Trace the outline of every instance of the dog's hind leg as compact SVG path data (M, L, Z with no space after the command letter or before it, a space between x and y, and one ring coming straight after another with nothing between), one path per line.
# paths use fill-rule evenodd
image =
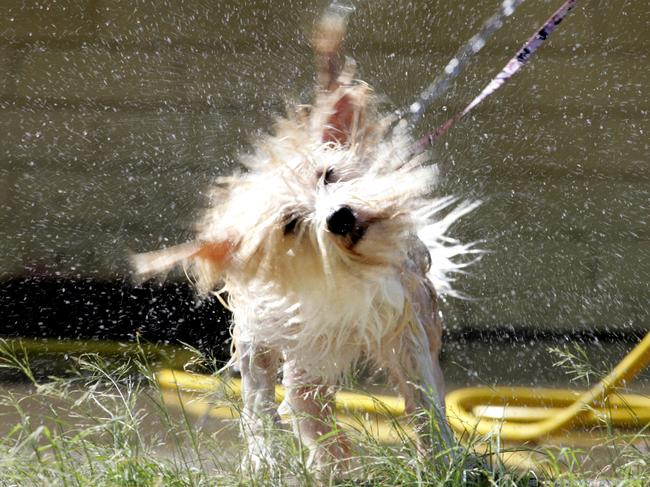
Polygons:
M406 325L415 328L405 332L400 341L389 353L384 355L388 360L388 366L390 377L396 385L405 402L406 413L413 416L414 425L418 438L419 449L424 453L432 447L442 451L449 451L445 456L453 456L453 450L456 444L452 432L446 419L444 400L444 384L437 356L432 356L429 347L429 340L424 331L415 324ZM430 420L435 423L430 425Z
M255 471L266 468L272 468L275 464L272 442L269 436L273 432L270 426L278 421L278 417L275 402L275 387L279 364L279 354L273 350L253 345L246 342L237 341L237 349L242 379L242 387L241 391L243 403L242 420L242 434L248 445L248 455L244 463Z
M453 434L446 418L444 399L445 390L443 376L438 357L441 346L441 326L437 313L436 297L431 284L424 278L413 272L405 286L410 292L404 315L404 328L400 334L384 345L382 355L387 364L391 377L396 384L405 401L407 414L413 414L420 447L423 451L431 447L436 447L442 451L447 451L446 457L453 458L456 444ZM419 413L428 412L435 424L431 426L426 415Z
M335 422L333 411L334 389L328 386L303 380L302 374L296 368L292 361L286 361L283 367L283 384L285 388L285 406L290 414L295 435L302 444L307 447L309 454L307 465L321 475L326 475L331 472L337 473L345 468L346 460L350 455L350 449L342 432L338 431L338 427Z

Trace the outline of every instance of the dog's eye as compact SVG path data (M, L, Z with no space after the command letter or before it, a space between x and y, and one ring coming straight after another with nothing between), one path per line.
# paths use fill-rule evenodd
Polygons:
M287 218L287 222L284 226L283 233L284 235L288 235L294 233L298 224L299 220L299 218L294 216Z

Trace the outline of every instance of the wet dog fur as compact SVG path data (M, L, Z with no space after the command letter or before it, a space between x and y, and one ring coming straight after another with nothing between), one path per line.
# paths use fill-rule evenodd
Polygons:
M243 427L248 445L248 460L254 469L273 463L273 450L267 439L268 419L278 418L273 394L279 369L287 393L281 409L291 416L294 430L309 450L309 464L318 471L343 462L351 454L344 438L332 432L332 387L362 361L386 371L404 398L407 412L432 411L440 433L437 448L451 448L454 438L444 416L444 378L438 360L441 344L441 326L437 304L439 293L452 294L449 275L464 265L458 259L473 250L445 235L450 225L476 206L449 197L431 198L437 173L423 155L413 156L411 136L390 115L382 116L371 87L354 78L354 63L341 54L345 29L345 13L330 9L317 25L313 39L319 81L312 104L296 106L277 122L272 133L256 143L251 154L242 158L243 171L217 180L212 199L215 203L198 225L194 242L133 257L136 273L147 277L182 264L195 276L201 292L225 292L233 315L234 355L242 373ZM423 448L437 446L423 438Z

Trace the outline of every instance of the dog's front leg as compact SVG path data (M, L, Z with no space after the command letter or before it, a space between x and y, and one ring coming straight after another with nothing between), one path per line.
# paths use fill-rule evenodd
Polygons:
M350 455L350 449L343 434L339 432L333 414L334 389L329 386L304 380L303 375L296 367L294 361L286 361L283 367L283 384L285 388L285 402L291 417L294 433L302 444L308 448L309 454L307 465L319 474L326 475L332 472L336 473L345 468L345 461Z
M241 390L243 405L241 426L242 434L248 445L248 451L245 463L256 471L274 466L275 462L270 434L274 433L270 427L277 422L278 418L275 402L275 386L279 363L279 355L276 351L244 342L237 341L242 381L242 386Z

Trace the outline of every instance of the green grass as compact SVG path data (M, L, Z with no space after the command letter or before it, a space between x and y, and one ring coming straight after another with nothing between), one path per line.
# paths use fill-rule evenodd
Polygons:
M29 358L24 349L9 342L0 341L0 367L23 376L29 388L18 393L8 387L0 393L0 429L5 433L0 439L0 486L162 486L369 485L485 485L504 486L527 485L533 476L527 469L519 469L503 460L510 451L518 455L532 454L539 463L534 476L539 479L539 485L588 486L588 481L610 479L610 485L650 486L650 434L646 431L623 434L604 427L599 433L602 445L581 447L504 447L497 437L467 437L464 446L457 449L456 460L450 465L444 461L447 451L423 457L417 453L415 444L396 421L395 426L402 434L402 441L393 445L379 444L365 429L365 417L357 416L357 430L353 435L355 454L348 476L341 478L314 478L305 466L305 454L290 433L277 428L272 433L277 453L277 466L255 473L241 466L244 453L235 421L229 422L196 419L182 409L167 408L153 377L154 366L149 363L146 348L121 360L108 362L99 355L87 354L75 358L63 378L37 376L31 368ZM214 402L233 400L226 397L211 397ZM200 356L195 354L195 362L205 368Z

